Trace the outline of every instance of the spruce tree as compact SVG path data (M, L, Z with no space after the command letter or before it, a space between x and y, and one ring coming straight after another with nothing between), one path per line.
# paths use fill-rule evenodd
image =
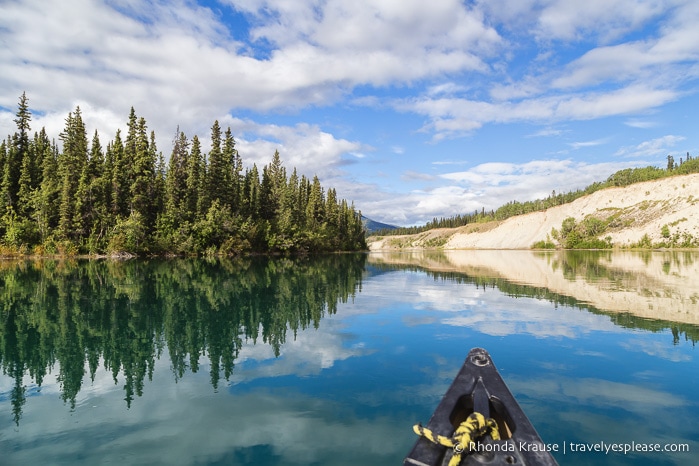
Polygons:
M96 252L105 233L107 215L108 211L105 196L105 186L108 182L104 175L104 156L97 131L95 131L92 140L89 159L83 167L77 189L76 196L75 216L73 222L76 236L83 241L89 239L87 246L88 252Z
M155 192L153 200L153 204L155 219L164 212L165 198L166 166L162 152L158 152L156 148L155 132L151 130L150 142L149 146L151 153L151 157L157 160L156 165L155 181L154 188Z
M257 220L260 216L260 184L259 173L256 164L253 164L252 168L246 171L245 175L243 195L243 216L249 220Z
M324 220L325 206L323 191L319 180L317 176L314 176L309 195L306 210L306 228L312 230L320 228Z
M186 202L188 167L188 149L189 143L184 132L180 132L178 127L176 139L173 142L173 147L169 162L165 184L165 213L172 222L179 217L184 216L186 211Z
M14 122L16 123L18 131L17 136L17 148L20 156L24 156L25 153L28 152L29 146L29 131L31 130L29 122L31 121L31 113L28 107L28 100L24 91L19 101L18 110Z
M275 196L273 190L273 179L271 174L269 165L263 166L262 176L259 193L260 205L259 214L261 218L268 221L272 221L276 213L278 200Z
M205 202L203 192L203 177L205 174L205 168L200 142L196 134L192 140L192 147L188 160L186 184L186 209L184 218L192 223L203 216L202 212L204 207Z
M32 175L34 171L32 158L30 151L26 151L23 157L18 184L17 203L16 210L19 215L23 217L27 217L31 215L33 208L31 200L32 196L34 181Z
M211 129L211 150L208 155L207 173L206 180L206 192L208 202L213 202L217 200L223 203L227 201L227 189L226 182L228 177L226 173L228 169L221 146L221 132L219 123L216 119Z
M235 142L230 127L228 127L225 134L223 153L225 162L227 166L226 173L226 179L225 181L227 202L233 213L237 213L240 209L242 174L243 165L242 160L235 146Z
M153 230L157 213L156 208L157 195L156 190L156 152L150 146L145 119L141 117L137 124L134 152L130 161L132 167L132 177L129 191L130 199L130 213L137 213L143 220L146 233L150 234Z
M119 217L123 218L129 216L129 195L130 191L129 174L129 161L126 159L125 148L121 138L121 132L118 128L114 140L108 148L107 157L107 164L111 169L111 173L108 174L111 181L111 186L110 190L111 194L110 205L112 213L112 224Z
M20 187L20 179L22 172L22 166L27 165L24 179L25 187L25 191L31 183L31 173L26 171L31 169L31 160L25 160L29 155L29 136L31 116L28 106L28 100L24 92L19 100L18 109L14 121L18 127L12 138L4 158L4 163L2 175L2 181L0 184L0 203L15 212L19 210L27 210L17 206Z
M251 249L259 252L361 247L364 242L360 216L343 200L338 202L336 190L329 188L327 194L316 176L312 181L294 170L288 179L278 151L260 173L256 165L245 171L229 127L222 140L218 120L212 127L212 146L207 160L202 153L199 139L195 135L190 144L184 134L178 130L168 167L156 147L154 131L148 134L146 122L131 107L125 143L119 130L103 152L97 131L89 146L80 108L68 114L60 139L64 145L60 151L43 129L29 140L31 116L23 93L17 114L17 132L0 142L0 240L13 247L32 246L41 242L48 253L67 248L90 252L119 251L143 252L148 251L194 252L211 251L231 252Z
M58 226L60 201L59 194L59 187L60 183L59 178L57 161L59 154L58 148L54 145L44 153L42 160L42 181L40 187L35 191L33 196L34 216L39 232L41 241L44 245L48 241Z
M65 130L59 135L63 143L63 150L58 160L58 171L60 179L59 235L63 238L70 238L75 234L74 227L74 219L76 204L76 195L80 175L87 160L87 137L85 127L83 122L80 108L76 107L75 112L67 114Z

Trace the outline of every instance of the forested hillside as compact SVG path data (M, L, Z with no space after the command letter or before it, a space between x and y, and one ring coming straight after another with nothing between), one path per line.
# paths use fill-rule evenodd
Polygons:
M256 165L245 168L230 129L224 132L216 120L211 127L211 146L206 153L196 135L190 139L178 129L168 163L156 146L154 131L149 132L146 120L131 109L124 135L119 129L105 147L96 130L89 143L80 107L67 115L64 129L60 134L61 147L43 129L31 135L31 116L27 96L22 94L15 120L18 130L0 143L0 254L111 254L128 252L134 254L235 254L245 252L304 252L366 249L360 213L345 200L339 200L333 188L324 189L317 177L310 179L294 170L288 175L278 153L260 171Z

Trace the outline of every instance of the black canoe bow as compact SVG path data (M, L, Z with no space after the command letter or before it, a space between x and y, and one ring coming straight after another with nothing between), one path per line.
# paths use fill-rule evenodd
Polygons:
M419 436L409 455L404 460L404 466L445 466L450 464L469 465L541 465L546 466L558 464L550 452L553 446L544 444L532 424L515 399L497 370L488 352L481 348L474 348L469 353L461 369L425 427L415 427L416 432L426 430L429 436ZM492 419L493 435L487 433L477 438L470 445L462 445L455 439L455 433L474 412L482 414L485 419ZM443 444L434 443L437 435L441 436Z

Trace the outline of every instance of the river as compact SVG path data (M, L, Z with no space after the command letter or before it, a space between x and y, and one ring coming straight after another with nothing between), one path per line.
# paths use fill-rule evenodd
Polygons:
M130 260L45 260L0 262L0 459L1 465L68 464L400 465L416 439L411 425L427 421L472 347L488 349L499 371L545 443L561 447L555 456L561 465L691 464L699 460L699 405L695 399L699 381L699 362L696 352L699 327L699 256L696 252L596 252L456 251L383 254L379 253L290 258ZM614 452L608 446L634 444L689 451Z

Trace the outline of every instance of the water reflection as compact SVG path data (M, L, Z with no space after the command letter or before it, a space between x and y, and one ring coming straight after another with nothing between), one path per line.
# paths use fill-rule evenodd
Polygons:
M507 295L517 297L523 296L546 300L556 304L582 308L594 313L609 315L614 324L624 327L655 331L670 329L676 343L683 338L696 342L699 338L699 271L699 254L689 251L639 252L571 251L546 252L487 250L432 251L371 253L368 261L374 267L410 267L426 271L436 277L476 284L483 287L496 287ZM513 319L488 317L489 322L507 322L512 324Z
M211 385L216 389L221 378L230 379L245 341L267 343L277 357L288 335L312 326L317 328L322 317L336 312L338 304L354 297L361 285L365 255L335 255L316 258L274 259L135 261L56 261L0 262L0 286L2 313L0 324L0 367L15 383L9 394L15 423L19 424L28 389L23 379L28 372L35 390L41 386L47 374L56 369L62 400L74 408L86 374L93 382L100 366L111 372L115 384L123 373L125 402L129 408L135 397L143 395L145 378L152 379L156 362L166 350L177 382L187 371L198 372L201 357L207 359Z
M459 254L400 256L332 256L296 259L129 261L53 261L0 263L0 366L0 463L19 464L291 464L399 464L415 440L412 424L427 421L472 346L488 348L517 399L546 442L654 441L691 443L694 454L699 431L693 420L699 415L694 399L699 378L693 343L699 334L689 306L685 321L637 315L632 309L611 310L594 304L610 289L642 297L652 277L654 287L692 288L693 256L652 254L575 255L472 251ZM690 464L691 455L561 456L560 464Z

